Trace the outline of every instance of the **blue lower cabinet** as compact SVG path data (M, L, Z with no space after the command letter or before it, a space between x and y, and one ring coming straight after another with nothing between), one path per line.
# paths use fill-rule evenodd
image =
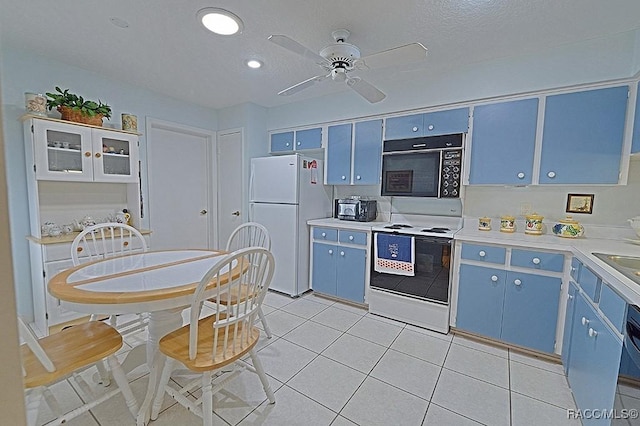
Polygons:
M561 358L565 373L569 372L568 371L569 360L571 355L571 338L572 334L576 297L578 291L574 282L570 282L566 310L564 326L563 340Z
M313 243L313 264L312 281L311 286L314 291L331 295L336 295L336 258L337 246L332 244Z
M366 265L366 251L362 249L347 247L338 247L336 266L336 296L341 298L360 303L364 302L365 279Z
M510 343L553 354L554 350L561 278L535 275L465 264L460 266L456 323L457 328Z
M311 288L316 292L337 297L359 303L364 303L366 272L366 260L367 252L365 248L350 247L338 244L331 244L313 241ZM360 244L360 233L340 230L340 234L345 241L352 241L347 238L353 236L354 244ZM323 228L314 228L314 239L319 232L327 230ZM366 248L366 233L364 244Z
M456 327L465 330L498 339L500 338L505 284L505 271L498 269L462 264L460 267Z
M582 294L577 294L570 343L570 353L568 373L568 378L578 409L583 410L598 410L598 413L606 414L613 409L622 350L622 342L620 336L613 332ZM610 425L611 419L605 416L590 416L582 419L583 425Z
M507 273L505 288L504 307L502 321L501 339L514 344L549 353L554 353L555 340L560 291L562 283L561 278L521 273L512 271Z

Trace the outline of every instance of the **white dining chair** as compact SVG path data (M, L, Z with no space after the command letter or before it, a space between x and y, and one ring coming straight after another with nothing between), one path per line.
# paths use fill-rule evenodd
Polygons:
M77 235L71 244L71 257L74 266L87 262L118 256L128 255L138 251L147 252L147 245L143 236L137 229L122 223L101 223L86 228ZM110 318L110 322L120 333L129 334L145 328L148 324L148 318L144 314L139 314L133 319L117 325L117 318L114 314ZM101 315L93 314L91 318L95 320Z
M227 242L226 251L232 252L239 249L251 247L262 247L268 250L271 250L271 239L268 230L261 224L254 222L248 222L238 226L231 234ZM244 292L237 294L229 293L229 295L223 298L223 302L231 307L239 302ZM271 338L272 334L264 314L260 307L258 310L258 316L261 322L267 338Z
M275 397L256 350L260 332L254 325L258 311L263 301L274 273L275 262L272 254L265 248L251 247L230 253L206 273L198 285L191 304L189 324L166 335L159 342L159 354L155 359L150 376L150 386L154 385L159 375L158 391L153 401L150 418L157 419L165 393L203 419L203 425L211 426L213 421L213 395L223 390L230 381L244 371L249 371L257 374L270 404L275 402ZM174 387L175 382L169 380L174 367L178 362L191 371L201 374L201 377L181 387ZM228 291L242 291L246 293L231 315L224 309L223 296ZM202 307L205 300L214 301L217 308L213 314L200 319ZM202 389L201 397L194 400L190 395L200 385ZM252 363L242 360L248 353Z
M111 398L121 393L133 417L138 414L138 406L121 365L116 358L116 353L123 345L122 336L112 327L100 321L93 321L66 328L57 333L38 339L33 331L22 318L18 317L20 336L23 342L21 348L23 374L27 412L28 425L35 425L38 417L39 409L43 399L57 418L46 424L51 425L64 423L84 413ZM118 387L96 395L79 373L94 365L100 364L106 360ZM68 378L75 382L76 391L81 393L82 405L67 412L62 412L59 404L49 387Z

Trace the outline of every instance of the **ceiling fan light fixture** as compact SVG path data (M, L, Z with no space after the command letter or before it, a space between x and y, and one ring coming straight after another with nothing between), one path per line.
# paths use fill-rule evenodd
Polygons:
M241 19L236 15L226 10L217 8L205 8L198 11L197 14L198 21L208 30L219 35L232 35L241 33L244 27Z
M261 61L255 59L251 59L246 61L246 65L250 68L255 69L261 68L263 64L262 63Z

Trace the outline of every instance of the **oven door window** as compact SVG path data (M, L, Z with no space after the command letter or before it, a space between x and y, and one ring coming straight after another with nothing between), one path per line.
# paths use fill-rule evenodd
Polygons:
M417 237L415 241L415 276L406 276L375 272L372 268L370 286L376 289L399 294L409 297L441 303L448 304L449 284L449 275L451 256L451 251L449 243L437 243Z
M386 196L412 196L437 197L438 193L440 170L440 151L435 151L431 152L417 152L398 154L383 154L382 182L382 188L381 195Z

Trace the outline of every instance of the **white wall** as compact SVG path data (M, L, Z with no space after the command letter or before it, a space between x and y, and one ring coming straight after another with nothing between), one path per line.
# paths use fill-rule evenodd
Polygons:
M89 99L99 99L112 106L112 119L105 121L105 127L120 127L120 113L125 112L138 115L138 131L145 131L145 117L151 117L216 131L218 123L217 111L189 104L136 87L108 79L98 74L74 67L4 45L1 51L0 83L2 88L2 99L5 143L6 173L8 184L9 214L14 274L16 285L18 312L27 317L32 317L31 281L28 248L25 237L30 234L26 181L24 145L22 123L19 118L24 112L24 92L53 92L55 87L67 88ZM148 201L146 181L146 139L143 134L140 139L144 199ZM149 223L143 218L143 227Z

